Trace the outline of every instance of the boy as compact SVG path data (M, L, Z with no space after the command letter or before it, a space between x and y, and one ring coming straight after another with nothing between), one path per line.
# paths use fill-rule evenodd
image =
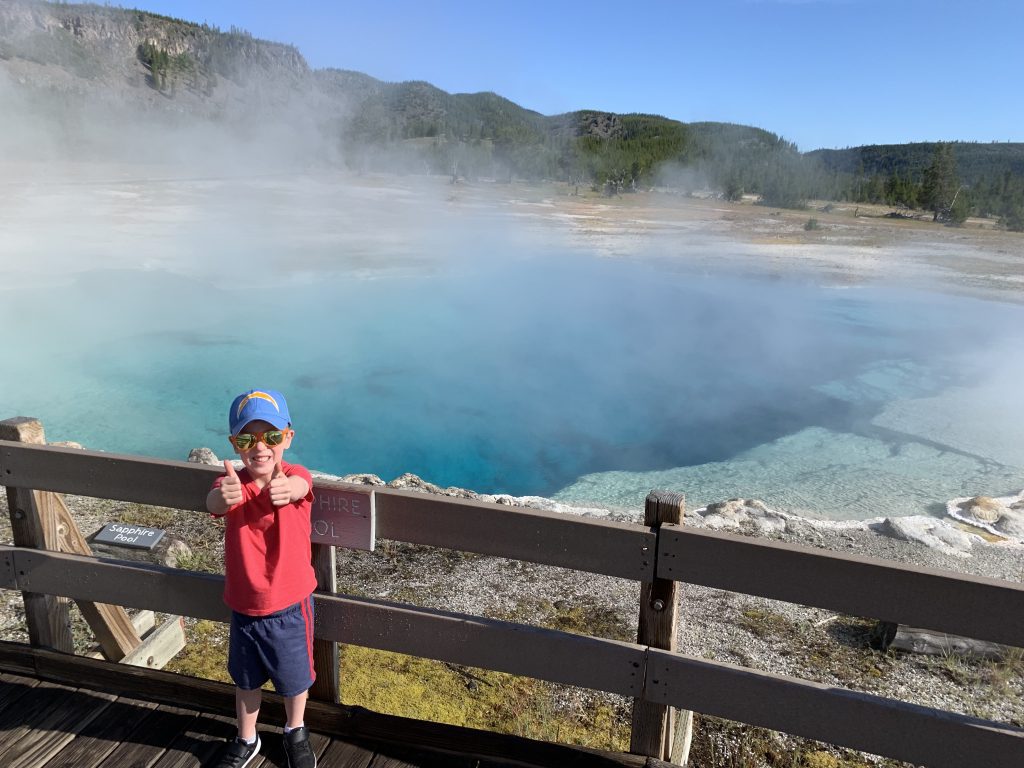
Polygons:
M304 467L283 462L283 455L294 437L286 401L280 393L272 390L249 390L234 399L229 414L230 440L244 467L236 473L231 461L225 460L225 476L216 479L205 501L210 514L225 517L225 603L232 609L228 669L236 687L237 737L226 744L216 768L245 768L257 757L261 744L256 728L261 700L261 686L269 679L284 698L287 719L284 743L289 768L315 768L316 761L303 720L308 691L314 679L312 642L313 632L312 594L317 584L311 561L311 476Z

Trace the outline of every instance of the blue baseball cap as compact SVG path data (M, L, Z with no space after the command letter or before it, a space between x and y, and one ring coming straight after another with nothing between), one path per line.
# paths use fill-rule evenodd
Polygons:
M230 408L229 417L230 432L232 436L236 435L250 422L261 420L269 423L279 429L284 429L290 426L291 422L287 404L283 395L273 390L249 390L235 398Z

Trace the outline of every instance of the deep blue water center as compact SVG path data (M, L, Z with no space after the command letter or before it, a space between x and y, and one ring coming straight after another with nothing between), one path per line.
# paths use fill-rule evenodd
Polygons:
M45 313L7 301L6 328L19 317L35 317L19 335L22 377L4 381L6 408L43 419L50 440L71 439L95 449L180 459L202 444L227 457L226 410L234 394L251 387L274 387L287 395L297 432L290 458L333 475L369 471L387 480L409 471L440 485L497 493L551 495L591 472L642 472L728 461L764 445L813 428L900 443L874 420L892 399L934 395L975 375L955 363L960 355L998 341L1001 329L1024 328L1020 307L895 288L826 286L808 279L692 273L663 260L601 259L588 254L552 253L481 261L460 258L430 270L379 279L359 279L340 271L253 289L155 271L88 272L47 293ZM881 388L883 397L849 396L850 387L881 366L902 371Z

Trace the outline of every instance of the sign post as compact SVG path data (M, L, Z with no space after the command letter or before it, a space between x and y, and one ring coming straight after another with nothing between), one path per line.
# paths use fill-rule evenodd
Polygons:
M330 594L336 593L336 546L373 551L375 542L375 497L373 491L338 485L317 483L314 489L315 498L311 511L312 562L316 573L318 590ZM333 641L314 638L313 654L316 678L309 694L316 700L340 703L340 688L337 644Z

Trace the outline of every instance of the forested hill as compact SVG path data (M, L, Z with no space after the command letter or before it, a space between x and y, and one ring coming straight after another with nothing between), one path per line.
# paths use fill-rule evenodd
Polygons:
M871 145L838 150L824 149L807 152L806 156L821 163L822 167L831 172L866 175L880 174L884 176L905 175L920 177L931 162L936 147L936 143L910 143L897 145ZM1006 172L1016 175L1024 175L1024 143L982 143L952 142L952 148L962 182L971 185Z
M1010 229L1024 229L1024 143L998 142L985 143L967 142L913 143L897 145L872 145L836 150L817 150L804 154L808 163L838 181L829 188L831 196L844 195L853 200L868 202L881 202L913 208L926 207L927 185L937 183L935 176L940 171L948 177L946 190L959 190L963 197L958 214L963 217L968 213L999 216Z
M9 116L13 104L32 112L63 141L80 141L74 152L127 151L123 142L108 131L68 131L68 125L88 125L96 115L119 126L136 126L154 150L183 129L194 132L199 125L228 125L232 136L251 137L270 126L305 163L342 163L354 169L444 173L456 179L550 179L591 186L611 195L653 185L685 191L709 190L733 199L749 193L772 205L801 206L811 199L870 201L933 211L936 218L956 223L971 212L998 216L1009 228L1024 228L1024 144L910 144L805 152L768 129L714 122L684 123L657 115L611 113L596 109L546 117L492 93L450 94L426 82L387 83L360 72L311 69L297 48L254 38L243 30L218 28L140 11L88 4L47 3L40 0L0 1L0 97L7 101L8 115L0 124L0 150L20 157L31 156L37 129L21 130ZM146 154L137 144L131 152Z

